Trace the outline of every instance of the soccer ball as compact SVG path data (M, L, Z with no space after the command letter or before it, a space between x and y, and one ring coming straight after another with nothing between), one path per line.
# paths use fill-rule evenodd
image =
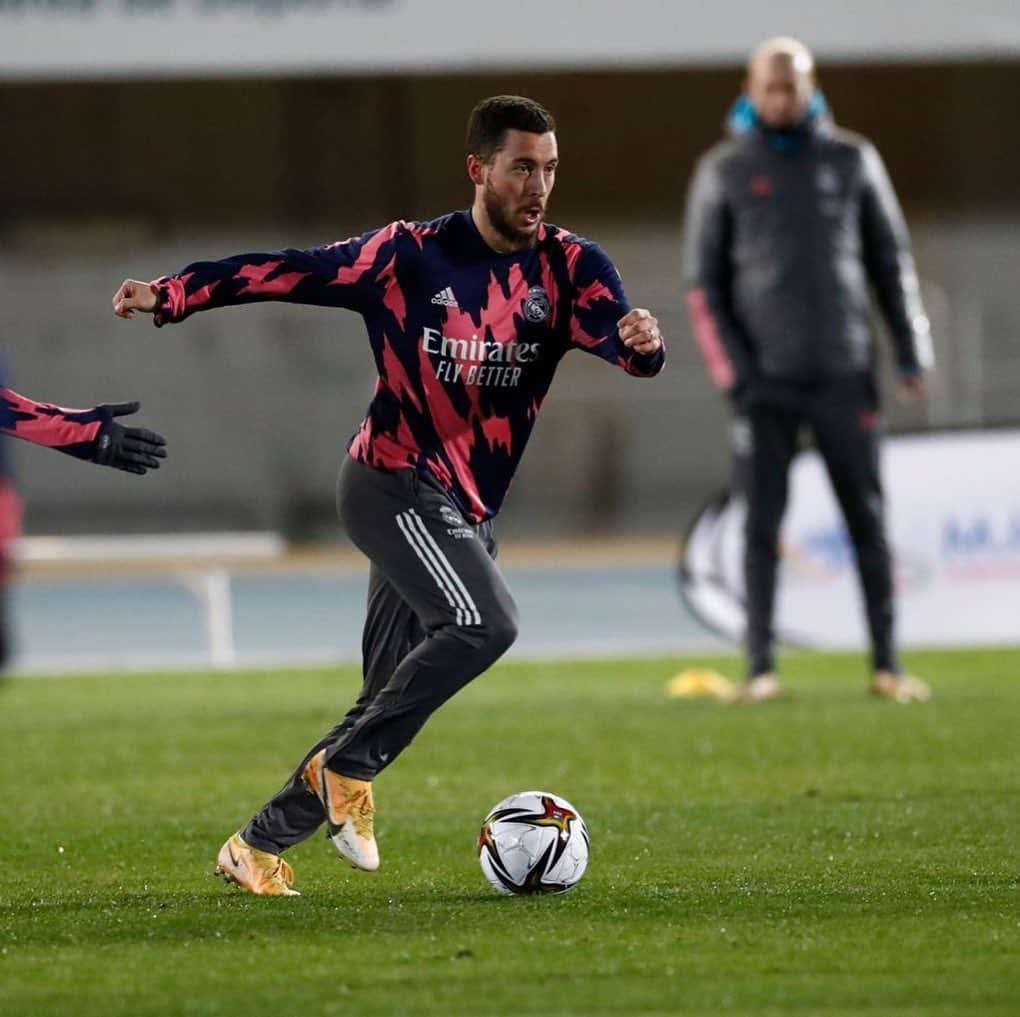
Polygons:
M528 791L512 795L499 802L489 813L482 824L477 847L482 871L493 887L501 893L522 895L566 892L580 880L586 869L589 856L589 835L584 821L578 811L566 800L548 792Z

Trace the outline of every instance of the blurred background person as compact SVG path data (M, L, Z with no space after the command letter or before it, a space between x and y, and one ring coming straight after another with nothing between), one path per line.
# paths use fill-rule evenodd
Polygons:
M798 40L778 36L761 44L750 57L745 92L729 113L730 138L703 155L689 190L685 229L687 303L697 344L715 384L726 393L733 407L736 481L746 500L744 567L747 612L745 701L771 699L783 692L776 670L773 629L780 527L787 502L789 470L803 432L807 430L824 461L853 544L871 641L872 693L904 702L929 698L928 685L902 671L895 644L892 563L886 536L879 459L879 402L869 283L891 333L901 393L920 400L934 357L903 216L879 154L867 139L835 127L815 78L813 54Z

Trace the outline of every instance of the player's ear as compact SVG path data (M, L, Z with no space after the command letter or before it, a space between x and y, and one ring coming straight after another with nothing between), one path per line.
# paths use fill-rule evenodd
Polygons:
M484 162L477 156L470 153L467 157L467 172L473 184L479 186L484 183Z

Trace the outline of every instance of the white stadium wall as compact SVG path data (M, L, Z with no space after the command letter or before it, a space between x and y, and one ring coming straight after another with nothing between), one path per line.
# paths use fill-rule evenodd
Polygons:
M1014 0L974 0L970 2L892 3L882 0L819 4L816 0L776 0L770 4L727 3L707 4L693 0L632 0L623 6L613 0L558 0L526 12L512 10L499 0L157 0L0 0L0 78L399 72L515 68L651 68L740 62L750 46L779 30L805 37L826 60L1015 57L1020 50L1020 13Z

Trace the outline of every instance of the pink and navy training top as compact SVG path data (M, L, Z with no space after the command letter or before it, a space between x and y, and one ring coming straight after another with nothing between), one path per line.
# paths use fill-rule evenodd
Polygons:
M317 248L241 255L219 261L198 262L153 283L158 299L153 321L157 326L180 321L197 310L268 300L341 307L359 312L365 320L379 377L366 417L349 445L350 455L367 466L390 470L409 468L433 473L471 522L483 522L499 511L561 357L573 348L591 353L639 377L653 376L663 368L664 351L642 356L621 343L615 323L630 309L616 268L597 244L543 223L533 248L505 254L495 252L484 242L467 210L424 223L398 221L365 235Z
M91 459L94 453L96 437L104 420L95 408L77 410L34 401L5 387L0 387L0 432L53 448L82 459Z

